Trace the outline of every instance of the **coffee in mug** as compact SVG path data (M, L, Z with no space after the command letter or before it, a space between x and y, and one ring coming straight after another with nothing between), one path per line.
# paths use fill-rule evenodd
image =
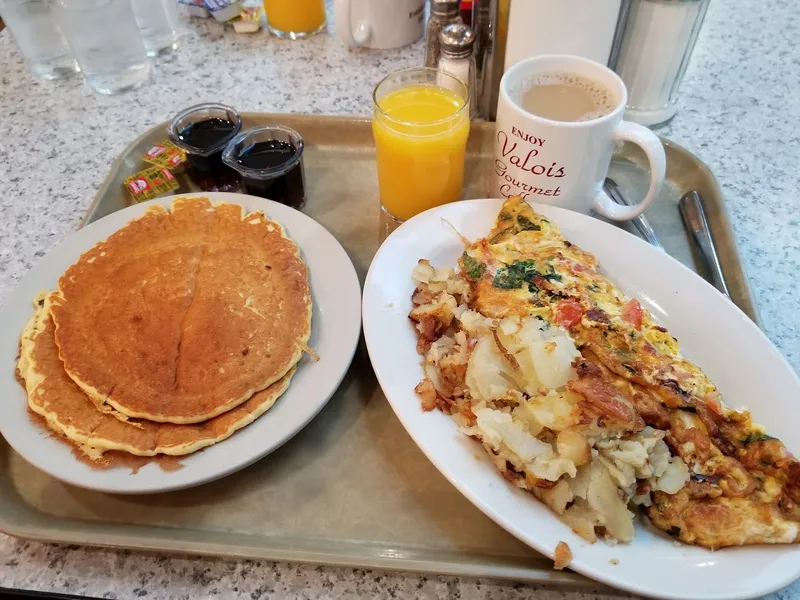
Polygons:
M622 120L628 96L624 84L617 74L597 62L571 55L542 55L520 61L510 68L501 79L495 130L494 175L491 195L497 197L522 196L527 202L550 204L588 214L594 211L610 219L625 220L637 217L655 200L663 184L666 165L664 149L658 137L645 127ZM629 141L641 147L647 157L650 168L650 187L642 202L633 206L624 206L614 203L602 189L616 141Z
M523 109L537 116L555 121L574 122L587 121L605 116L613 110L615 104L612 92L598 82L574 73L561 72L538 75L530 83L531 87L523 93L521 105Z

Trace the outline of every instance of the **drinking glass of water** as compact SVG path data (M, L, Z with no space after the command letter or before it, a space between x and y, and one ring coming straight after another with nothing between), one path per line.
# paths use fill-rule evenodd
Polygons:
M139 27L147 55L153 57L177 48L179 39L179 19L176 0L133 0L132 7L135 18Z
M30 70L35 76L49 80L55 79L78 71L78 66L62 33L56 23L49 0L0 0L0 14L11 32Z
M146 56L141 35L131 8L131 0L54 0L57 19L88 84L95 91L102 94L113 94L138 87L148 79L151 71L151 62Z

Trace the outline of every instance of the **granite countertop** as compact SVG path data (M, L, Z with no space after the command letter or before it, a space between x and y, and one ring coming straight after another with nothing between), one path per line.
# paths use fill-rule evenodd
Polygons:
M422 45L394 51L349 51L327 34L302 42L281 41L264 34L237 36L213 22L196 20L185 23L187 34L179 51L158 59L152 81L140 90L114 97L95 96L78 78L56 83L35 81L28 73L7 31L0 33L0 233L0 302L26 270L75 227L115 158L131 139L184 106L207 100L223 101L245 111L345 114L369 114L371 88L386 72L421 63ZM740 251L758 300L765 331L796 369L800 372L800 316L796 296L796 274L800 267L800 141L795 128L800 119L800 45L800 14L790 0L730 0L712 3L683 87L680 112L661 132L696 153L713 169L723 189ZM541 598L600 598L596 594L538 590L532 586L463 579L267 562L180 558L18 541L0 534L0 586L120 598L281 597L523 598L535 593ZM800 597L800 583L774 594L775 598Z

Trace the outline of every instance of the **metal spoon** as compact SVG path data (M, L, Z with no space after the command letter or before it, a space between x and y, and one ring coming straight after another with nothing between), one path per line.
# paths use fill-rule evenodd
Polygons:
M652 245L663 252L664 250L655 233L644 215L640 215L631 221L642 237ZM627 196L617 184L611 179L607 177L604 182L604 189L611 199L617 203L622 205L629 206L633 204Z
M691 233L711 276L711 283L726 296L730 298L729 290L720 264L718 255L713 241L705 214L701 197L696 191L689 191L682 196L679 203L680 212L687 230Z

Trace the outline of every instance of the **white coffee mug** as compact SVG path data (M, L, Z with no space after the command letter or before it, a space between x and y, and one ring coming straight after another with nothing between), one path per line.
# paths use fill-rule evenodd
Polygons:
M424 28L424 10L425 0L334 0L334 15L336 35L347 45L353 47L357 46L375 49L386 49L402 47L413 43L423 36Z
M627 100L627 91L623 82L613 71L595 61L571 55L542 55L523 60L512 67L502 77L497 111L495 137L495 169L492 194L497 197L522 196L528 201L555 205L588 214L593 210L612 220L629 220L641 214L657 197L663 185L666 164L664 148L658 137L646 127L622 120ZM556 121L534 115L522 108L522 97L537 76L569 72L600 83L613 95L613 108L608 114L591 120L574 122ZM631 141L643 149L649 162L651 174L650 186L644 200L632 206L623 206L612 201L602 189L612 156L614 143L619 140Z

